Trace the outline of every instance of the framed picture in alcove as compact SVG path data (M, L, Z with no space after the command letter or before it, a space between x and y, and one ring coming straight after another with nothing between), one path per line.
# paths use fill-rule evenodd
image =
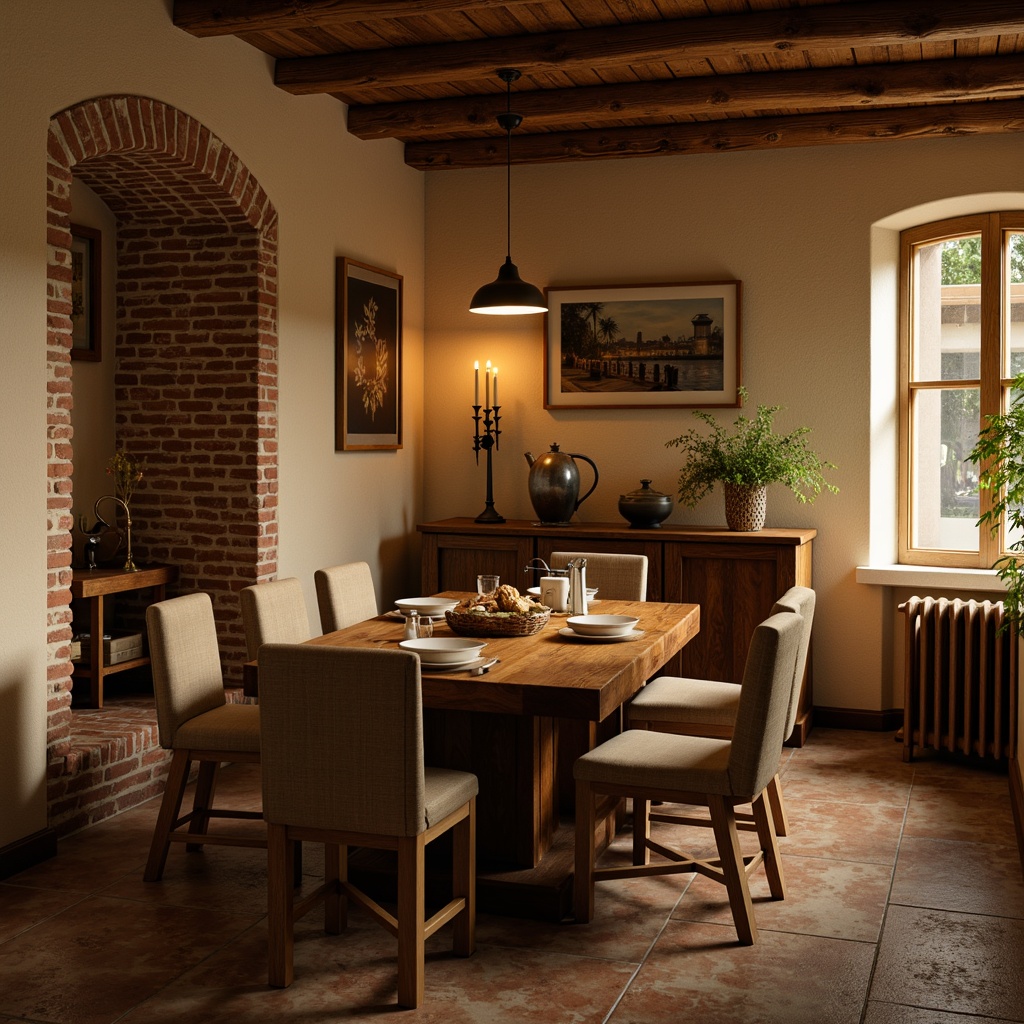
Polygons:
M402 448L401 384L402 380L402 276L340 256L336 261L336 406L335 449L339 451L366 450L393 450Z
M72 338L71 359L101 361L101 234L99 230L72 223L71 265L71 310Z

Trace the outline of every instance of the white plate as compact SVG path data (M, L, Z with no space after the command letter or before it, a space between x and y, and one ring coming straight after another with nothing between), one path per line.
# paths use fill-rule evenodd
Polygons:
M639 621L638 617L619 615L584 615L567 618L567 626L580 634L588 636L618 636L627 634L636 628Z
M455 600L431 597L399 599L395 602L397 609L404 612L417 611L420 615L427 614L433 617L443 617L445 612L455 608L459 601Z
M393 609L382 614L382 617L394 621L404 622L407 618L407 614L397 609ZM421 620L425 618L433 622L445 622L445 616L442 612L441 614L419 615Z
M629 641L635 640L643 636L645 632L645 630L635 629L630 632L623 635L607 636L593 636L580 634L566 626L558 630L559 635L571 639L585 642L610 643Z
M421 659L421 671L430 672L457 671L475 667L482 664L486 663L487 659L483 657L475 657L467 661L461 661L453 663L430 664L425 662Z
M419 654L422 665L450 667L458 663L467 663L478 658L487 643L477 640L452 637L435 637L400 641L399 648Z

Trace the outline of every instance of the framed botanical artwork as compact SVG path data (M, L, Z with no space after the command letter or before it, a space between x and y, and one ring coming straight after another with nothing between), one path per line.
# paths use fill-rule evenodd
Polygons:
M738 407L740 379L740 281L715 281L673 284L552 287L545 289L549 310L545 318L545 409L632 408Z
M101 361L101 231L72 223L71 266L71 312L72 338L71 359Z
M336 413L335 450L394 450L402 447L402 345L402 276L340 256L336 261Z

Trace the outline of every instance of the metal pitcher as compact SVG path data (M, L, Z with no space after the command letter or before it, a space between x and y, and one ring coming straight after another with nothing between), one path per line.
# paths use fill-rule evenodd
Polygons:
M579 557L568 561L567 566L569 574L569 586L568 615L574 616L587 614L586 569L587 558Z
M550 451L536 458L529 452L524 453L530 468L528 484L531 502L542 524L565 525L577 509L596 488L598 481L598 471L594 462L588 457L579 453L562 453L557 443L550 446ZM575 459L580 459L589 464L594 474L593 484L583 496L579 498L580 476Z

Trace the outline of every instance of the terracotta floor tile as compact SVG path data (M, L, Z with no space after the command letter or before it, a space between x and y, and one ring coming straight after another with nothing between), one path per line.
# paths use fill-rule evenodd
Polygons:
M915 784L909 801L904 832L905 837L951 839L985 843L1004 844L1013 842L1013 820L1008 787L996 792L961 789L942 784L923 786Z
M868 1004L868 1008L863 1024L1013 1024L1013 1022L990 1017L980 1018L975 1015L965 1015L949 1012L938 1012L921 1008L871 1000Z
M890 865L894 863L904 819L904 808L897 805L843 803L827 800L787 800L787 815L790 827L788 837L782 840L784 853L807 856Z
M785 900L772 899L764 871L759 868L748 880L758 928L875 943L879 938L891 877L889 866L784 855L783 864L787 893ZM733 927L733 920L724 886L704 876L697 876L672 913L672 920L712 923Z
M764 931L758 943L745 947L737 945L731 927L671 921L609 1021L613 1024L756 1024L858 1024L875 949L874 944Z
M904 1003L924 1008L988 1016L1010 1020L1024 1020L1024 973L1021 969L1021 951L1024 947L1024 921L988 916L894 906L889 906L870 995L875 1000Z
M892 903L919 907L1024 919L1024 884L1018 852L1015 846L911 837L905 837L900 847L890 899Z
M0 883L0 944L65 910L85 897L79 894Z
M881 804L905 807L909 799L914 777L913 770L899 762L852 767L848 764L831 761L792 761L780 776L784 797L797 801L829 799L844 803Z
M0 1012L61 1024L106 1024L159 991L183 973L255 923L252 917L181 908L170 913L163 907L100 897L89 897L31 929L0 945L0 975L5 980L0 993Z

